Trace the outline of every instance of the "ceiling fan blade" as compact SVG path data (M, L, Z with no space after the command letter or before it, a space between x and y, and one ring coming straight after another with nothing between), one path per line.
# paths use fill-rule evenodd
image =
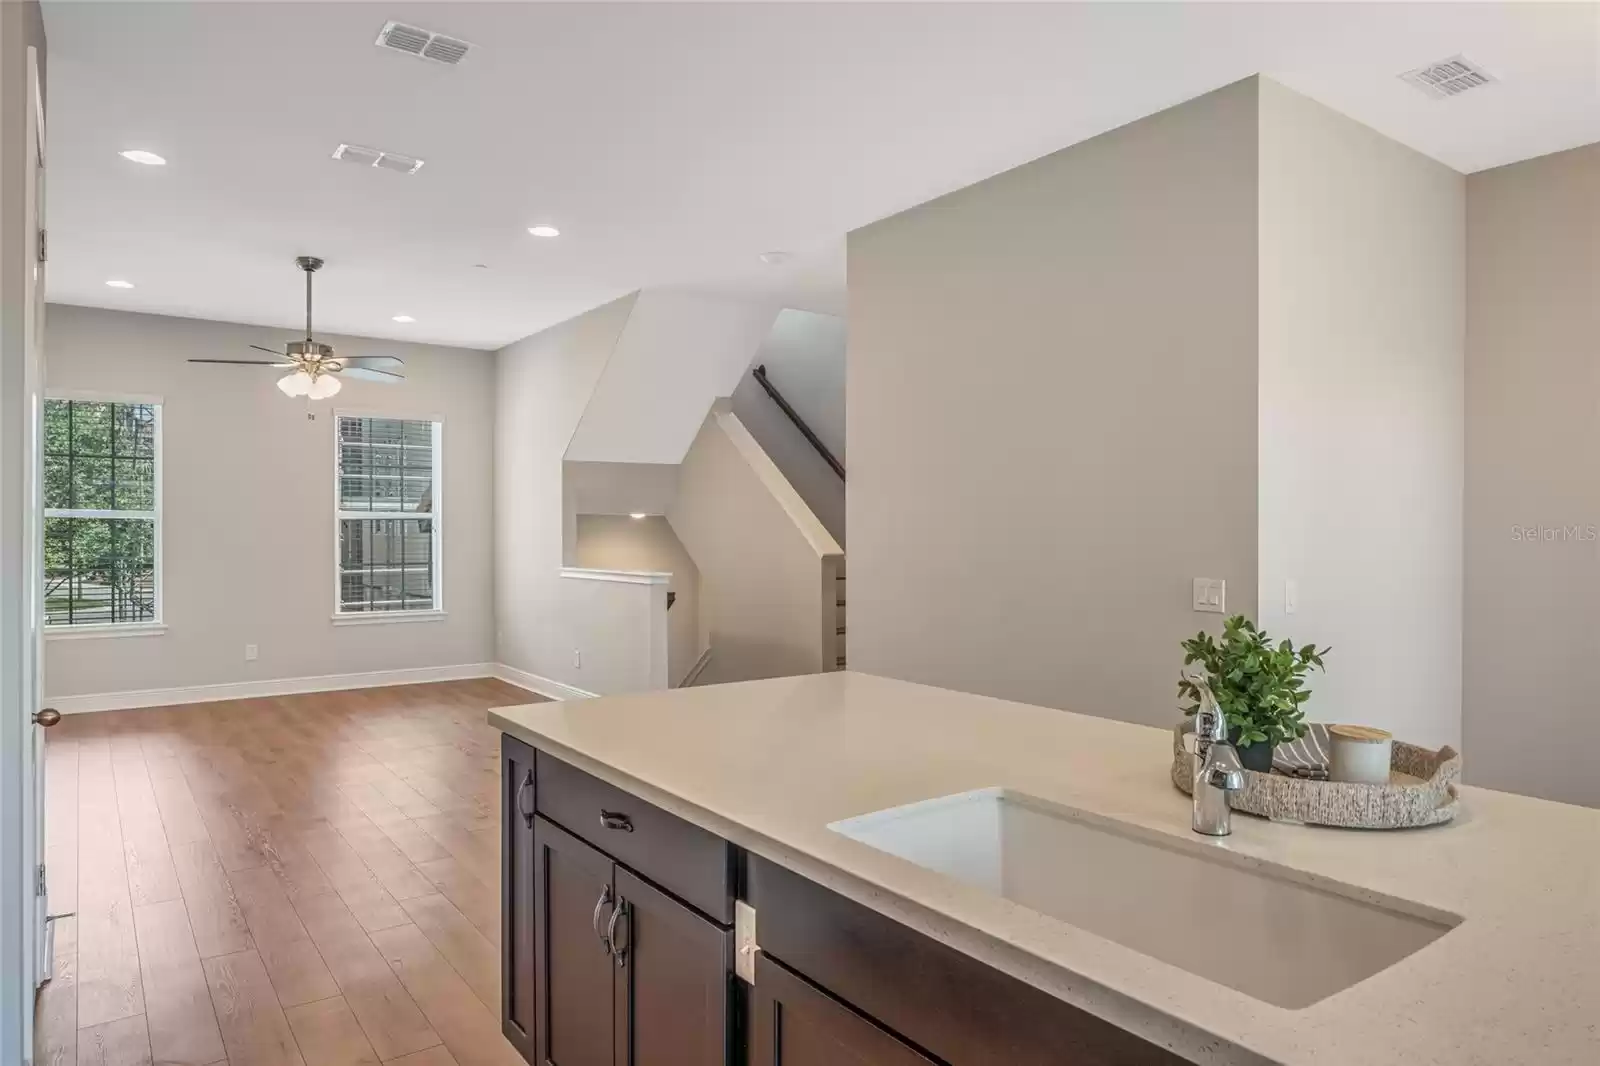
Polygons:
M253 344L248 346L256 350L270 353L283 358L287 358L287 353L262 346Z
M228 365L285 367L295 365L290 363L250 360L216 359L189 359L188 362L193 363L219 364Z
M351 367L347 366L338 372L341 376L363 380L387 383L398 383L404 381L404 376L397 373L364 367Z
M393 373L401 371L404 366L404 361L396 357L386 356L375 357L335 357L346 369L357 368L384 371Z

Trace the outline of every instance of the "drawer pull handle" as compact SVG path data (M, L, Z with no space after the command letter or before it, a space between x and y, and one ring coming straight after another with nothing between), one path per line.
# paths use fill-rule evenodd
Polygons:
M526 778L518 788L515 799L517 811L523 818L527 827L532 828L534 812L531 806L525 806L523 800L525 795L533 786L533 773L531 769L527 773Z
M631 909L627 901L619 901L609 920L605 936L610 946L610 950L619 968L625 966L630 945L626 943L619 945L617 940L618 922L621 920L625 922L624 928L629 928L629 938L631 942Z
M604 829L617 830L630 833L635 830L629 816L625 813L609 811L602 809L600 813L600 821Z
M609 955L613 953L613 949L609 934L609 926L607 932L602 932L600 926L601 913L607 905L612 903L611 889L609 885L605 885L595 906L592 917L592 928L600 942L605 953ZM616 912L614 909L610 922L614 925Z

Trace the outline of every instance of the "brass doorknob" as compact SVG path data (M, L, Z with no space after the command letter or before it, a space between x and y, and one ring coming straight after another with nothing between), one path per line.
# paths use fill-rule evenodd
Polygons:
M57 724L61 719L61 713L53 708L44 708L33 714L33 720L37 725L48 728Z

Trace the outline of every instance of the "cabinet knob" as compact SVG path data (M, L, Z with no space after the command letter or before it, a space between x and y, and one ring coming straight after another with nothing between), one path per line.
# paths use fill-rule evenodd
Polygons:
M61 713L53 708L44 708L33 714L33 720L35 724L46 728L54 726L61 720Z

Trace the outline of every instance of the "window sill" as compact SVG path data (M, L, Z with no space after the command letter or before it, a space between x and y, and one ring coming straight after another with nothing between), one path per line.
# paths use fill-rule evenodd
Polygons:
M403 611L360 613L336 613L332 615L332 624L338 626L385 624L415 622L442 621L447 618L447 613L441 609L431 611Z
M168 630L164 623L122 623L110 624L45 627L44 633L46 641L104 638L160 636Z

